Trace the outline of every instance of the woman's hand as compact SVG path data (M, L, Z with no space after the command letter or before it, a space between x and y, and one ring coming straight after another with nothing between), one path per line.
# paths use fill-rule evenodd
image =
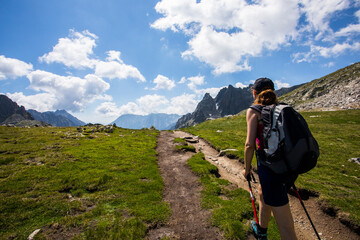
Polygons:
M245 168L243 171L243 175L246 180L248 180L250 177L251 172L249 169L248 172Z

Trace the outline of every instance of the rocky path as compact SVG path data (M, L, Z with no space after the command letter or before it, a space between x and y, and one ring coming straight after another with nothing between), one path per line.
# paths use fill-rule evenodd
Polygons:
M219 230L210 226L209 220L210 214L208 211L201 209L200 202L200 193L202 189L197 176L192 172L187 164L187 160L194 154L181 152L175 150L174 138L176 137L173 133L166 131L162 131L158 139L158 143L157 147L159 167L165 184L164 197L164 201L168 202L172 211L172 215L169 222L165 225L151 231L148 235L148 239L162 239L166 237L166 239L182 239L186 240L195 239L207 239L211 240L222 239L222 237Z
M212 228L209 224L210 213L200 208L200 195L201 187L198 181L198 177L193 174L185 162L193 155L189 153L178 152L174 150L174 146L173 139L179 137L191 137L196 139L194 135L179 131L172 132L161 132L158 142L157 151L159 154L159 165L165 184L164 200L170 204L172 211L172 216L168 224L150 231L148 239L160 239L164 237L168 237L168 239L222 239L221 234L217 228ZM320 235L323 240L334 239L343 239L356 240L360 237L338 221L338 219L324 214L317 203L315 198L310 197L306 200L303 199L307 209ZM215 165L218 166L221 177L242 188L248 191L248 186L241 174L243 166L239 161L227 158L226 156L219 156L219 152L214 149L207 142L202 139L198 139L199 141L191 144L196 147L197 152L202 151L205 155L206 160ZM296 232L299 240L308 240L317 239L312 228L298 199L290 195L290 204L295 223ZM253 184L253 190L255 195L257 195L256 184ZM255 239L252 235L248 239Z

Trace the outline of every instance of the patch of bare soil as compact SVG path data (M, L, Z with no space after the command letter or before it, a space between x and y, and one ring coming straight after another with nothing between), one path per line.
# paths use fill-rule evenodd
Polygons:
M208 239L210 240L223 239L219 229L211 226L209 220L210 216L210 212L201 208L200 203L200 193L202 189L199 179L190 169L187 164L187 160L194 154L188 152L176 151L174 141L175 135L167 131L162 131L158 139L158 143L156 151L158 152L158 164L165 184L164 195L164 201L168 202L172 211L172 216L167 224L151 230L146 238L150 240L159 239Z
M322 240L335 239L339 239L356 240L360 239L359 235L358 235L340 222L338 218L326 214L322 211L321 207L317 201L317 196L302 196L305 205L316 228ZM246 190L248 190L248 186L246 180L242 177L243 164L236 159L231 159L225 156L220 156L219 152L212 147L209 143L200 138L194 143L190 143L195 147L197 151L201 151L204 153L206 160L218 167L221 178L227 179L229 181ZM308 240L317 239L313 229L299 201L295 196L289 195L290 204L295 224L296 233L299 240ZM190 134L179 131L174 132L175 137L188 138L198 138ZM257 184L253 184L253 191L256 196L258 195L257 190ZM198 239L207 239L204 235ZM255 239L252 235L247 239ZM255 176L256 181L259 182L256 174ZM187 191L194 191L189 189L184 189ZM162 151L162 149L158 149L158 151ZM187 238L191 240L195 238Z

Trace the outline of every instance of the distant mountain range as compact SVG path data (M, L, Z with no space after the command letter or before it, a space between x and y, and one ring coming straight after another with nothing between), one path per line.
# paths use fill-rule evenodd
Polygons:
M64 127L85 125L85 123L81 121L64 110L58 110L54 112L47 112L41 113L35 110L27 110L22 106L20 106L5 95L0 95L0 125L28 126L53 126Z
M86 123L78 119L67 112L68 111L62 110L58 110L54 112L50 111L44 112L42 113L32 109L29 109L28 112L32 115L35 120L42 121L51 124L52 126L63 127L81 126L86 124Z
M237 114L241 111L248 108L254 100L252 96L251 90L252 84L245 88L235 88L231 85L220 90L215 99L210 96L210 94L206 93L203 99L199 103L193 113L189 113L181 117L177 122L175 127L176 129L186 127L192 126L196 124L202 123L208 119L213 119L229 115L233 115ZM287 93L303 85L298 85L290 88L283 88L276 91L277 95L280 96Z
M160 113L156 114L151 114L144 116L141 115L127 114L121 116L111 123L111 124L115 123L118 127L133 129L137 129L148 128L152 126L159 130L167 130L174 129L177 121L180 117L180 115L173 114L169 114Z
M323 77L304 84L299 85L288 88L283 88L276 91L280 101L290 104L297 110L332 110L360 108L360 62L349 66ZM214 99L208 92L198 104L194 112L181 116L174 114L152 114L144 116L129 114L123 115L110 124L116 123L119 127L134 129L148 128L152 126L160 130L176 129L195 125L210 119L220 118L229 115L234 115L249 107L253 101L251 90L251 85L245 88L236 88L230 85L222 89ZM5 95L0 95L0 125L11 125L26 126L30 125L43 126L50 124L54 126L79 126L86 124L64 110L58 110L54 112L47 112L41 113L35 110L28 110L14 102Z

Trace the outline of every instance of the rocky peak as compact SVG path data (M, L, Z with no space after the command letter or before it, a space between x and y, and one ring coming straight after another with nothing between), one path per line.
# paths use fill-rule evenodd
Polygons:
M18 104L17 103L12 101L11 99L4 95L0 95L0 124L5 123L8 118L12 125L16 119L16 121L29 120L34 120L32 116L27 112L23 106L18 106Z

